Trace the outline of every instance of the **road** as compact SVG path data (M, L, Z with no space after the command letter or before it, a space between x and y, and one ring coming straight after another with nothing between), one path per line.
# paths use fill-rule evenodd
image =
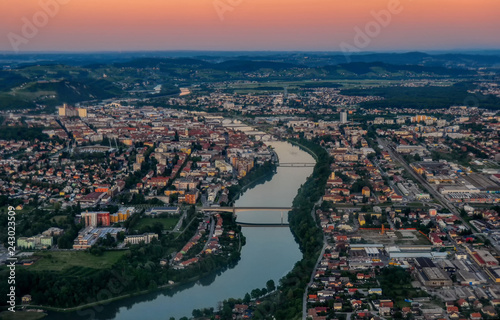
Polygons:
M311 274L310 280L306 287L304 294L303 301L303 308L302 306L303 313L303 317L302 315L303 320L306 320L307 316L307 305L308 291L309 287L313 284L314 278L314 276L319 265L325 252L327 244L327 240L324 232L322 232L323 236L323 246L314 268ZM316 214L315 212L317 207L321 206L322 200L321 198L313 207L311 213L315 222L316 222Z
M187 210L182 210L184 211L180 218L178 222L172 231L173 232L179 232L180 229L182 225L182 223L187 216Z
M210 219L211 221L210 230L210 234L209 232L208 238L201 252L204 252L206 249L209 243L213 236L215 228L215 220L211 215Z
M306 287L306 289L304 293L302 311L303 309L303 315L302 320L306 320L307 316L307 304L308 290L309 288L313 283L317 268L321 261L326 249L327 243L324 234L323 235L323 246L320 254L314 268L312 273L311 274L310 280Z

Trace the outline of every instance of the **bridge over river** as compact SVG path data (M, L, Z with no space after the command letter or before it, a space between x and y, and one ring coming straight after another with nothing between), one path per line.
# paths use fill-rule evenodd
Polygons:
M289 226L288 222L279 223L273 224L275 223L266 223L268 224L260 223L251 223L237 222L237 225L244 227L287 227Z
M278 163L277 165L281 167L313 167L317 164L315 163Z
M244 211L272 211L287 212L293 209L290 207L204 207L200 210L206 212L232 212L234 213Z
M237 212L250 211L272 211L281 213L281 223L255 223L237 222L238 225L245 227L286 227L289 225L287 221L285 221L284 217L284 213L292 210L292 207L205 207L200 209L201 211L206 212L232 212L235 216Z

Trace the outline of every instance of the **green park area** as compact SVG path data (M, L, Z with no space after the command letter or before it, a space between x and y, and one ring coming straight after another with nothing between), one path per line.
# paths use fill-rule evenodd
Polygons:
M106 251L101 254L103 255L96 256L84 251L53 251L36 253L35 257L39 259L33 265L24 267L29 270L34 271L52 271L65 272L71 269L85 268L94 269L104 269L109 268L117 262L128 250L122 250L120 251Z
M163 229L166 230L173 230L180 218L181 217L178 216L174 217L158 217L154 218L148 217L140 219L134 227L134 229L140 230L147 227L153 228L154 225L159 223L163 225Z

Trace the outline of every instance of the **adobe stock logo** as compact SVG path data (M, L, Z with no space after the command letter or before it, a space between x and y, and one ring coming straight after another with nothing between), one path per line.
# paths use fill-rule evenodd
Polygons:
M7 36L13 50L17 53L21 45L26 45L32 39L38 35L40 29L46 26L52 18L53 18L59 13L61 6L70 2L70 0L39 0L39 5L40 9L29 19L26 17L21 18L22 24L20 33L9 32Z
M215 10L217 13L221 22L224 21L226 12L230 12L234 11L235 8L240 5L245 1L243 0L215 0L213 3Z
M351 62L350 55L354 52L360 52L364 49L369 46L373 39L379 36L383 29L389 26L392 21L393 16L402 13L404 8L402 5L400 0L388 0L387 8L379 11L371 11L371 15L374 19L366 23L363 29L358 26L354 27L355 34L353 39L353 43L341 42L340 47L348 63Z

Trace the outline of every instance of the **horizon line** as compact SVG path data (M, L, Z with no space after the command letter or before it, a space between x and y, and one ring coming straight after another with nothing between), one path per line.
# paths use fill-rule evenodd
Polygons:
M115 54L138 53L327 53L343 55L347 53L336 50L270 50L223 50L193 49L174 49L172 50L97 50L93 51L69 50L38 50L14 52L12 51L0 51L1 55L9 54L13 55L34 54L102 54L111 53ZM500 53L500 47L496 49L489 48L453 49L441 49L405 50L401 49L387 50L376 50L353 52L349 52L350 55L355 55L389 53L399 54L418 53L425 53L429 54L434 53L472 52L496 52Z

